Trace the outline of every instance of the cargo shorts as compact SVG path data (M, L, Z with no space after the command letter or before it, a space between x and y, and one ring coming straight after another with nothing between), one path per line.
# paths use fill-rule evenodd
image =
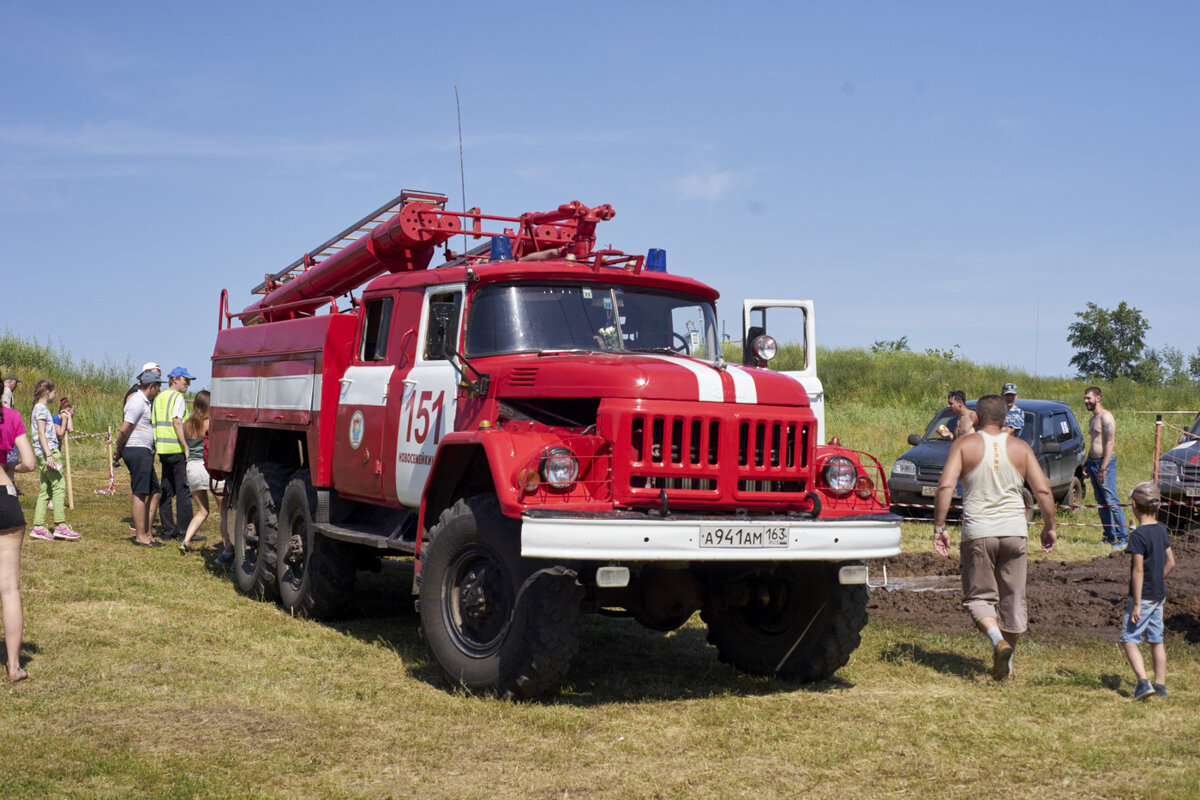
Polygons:
M961 542L960 551L963 604L974 622L987 617L995 617L1002 632L1023 633L1027 628L1026 583L1027 559L1027 536L966 538Z

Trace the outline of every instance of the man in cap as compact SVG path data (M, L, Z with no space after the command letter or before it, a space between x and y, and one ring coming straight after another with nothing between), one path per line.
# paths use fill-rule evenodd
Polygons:
M135 531L134 543L141 546L161 547L163 543L152 539L150 525L151 521L152 499L160 496L160 486L153 467L154 455L154 437L151 419L151 404L160 391L161 377L153 370L145 370L138 377L138 390L131 394L125 404L122 425L115 444L115 454L118 459L124 459L130 473L131 493L131 515Z
M1007 408L1003 426L1003 430L1013 436L1019 438L1024 424L1024 412L1015 404L1018 396L1017 386L1013 383L1004 383L1001 394Z
M1116 489L1115 422L1112 413L1103 407L1102 392L1099 387L1093 386L1085 390L1084 405L1092 414L1089 424L1089 436L1088 457L1084 464L1084 472L1090 477L1099 509L1099 515L1103 530L1102 544L1106 544L1117 550L1125 548L1128 541L1128 531L1125 518Z
M188 415L184 395L194 377L183 367L177 366L168 374L168 389L154 398L151 411L155 447L162 469L162 495L160 509L161 537L168 540L182 537L192 519L191 496L186 477L187 447L183 424ZM176 504L173 514L172 505L173 498Z
M4 376L2 397L0 403L4 408L15 409L15 403L13 394L21 380L14 373L9 373ZM11 482L15 486L13 479L19 458L16 448L8 450L8 455L4 468Z

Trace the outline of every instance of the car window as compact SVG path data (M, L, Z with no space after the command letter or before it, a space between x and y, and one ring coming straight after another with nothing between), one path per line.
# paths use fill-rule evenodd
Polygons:
M925 441L949 441L949 439L941 435L938 430L940 426L945 425L948 429L952 437L957 427L958 418L951 412L949 408L943 408L935 415L933 419L927 427L923 439Z

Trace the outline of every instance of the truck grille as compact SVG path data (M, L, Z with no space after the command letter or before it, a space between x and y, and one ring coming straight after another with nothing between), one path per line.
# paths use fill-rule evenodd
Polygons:
M647 410L639 401L604 400L600 412L601 432L613 442L613 489L615 502L633 505L659 504L665 491L669 503L702 507L707 505L800 502L808 489L810 478L809 450L816 420L807 409L738 406L735 411L705 403L665 402Z
M1189 482L1200 482L1200 465L1188 464L1180 465L1180 476L1182 481Z

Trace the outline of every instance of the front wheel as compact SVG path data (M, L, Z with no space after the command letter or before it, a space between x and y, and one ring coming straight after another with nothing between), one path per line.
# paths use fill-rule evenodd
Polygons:
M306 473L292 478L284 492L280 507L277 541L277 578L280 602L288 611L299 616L323 619L335 618L343 610L346 599L353 589L356 576L355 563L346 545L317 536L312 520L313 510L316 506L316 494Z
M708 627L708 641L716 647L720 660L751 674L774 676L805 682L825 681L846 664L861 640L860 632L867 622L867 588L861 585L842 585L837 581L838 566L825 563L814 564L784 563L769 573L761 573L749 580L749 602L745 605L704 609L700 615Z
M519 556L520 522L502 515L496 498L490 494L460 500L443 513L420 552L418 611L430 653L446 681L473 691L525 698L556 691L579 647L582 589L571 575L539 571L537 563Z

